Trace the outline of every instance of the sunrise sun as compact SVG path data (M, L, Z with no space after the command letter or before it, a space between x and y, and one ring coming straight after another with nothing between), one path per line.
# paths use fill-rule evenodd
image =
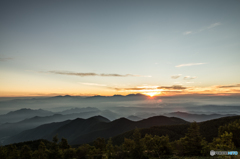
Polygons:
M157 95L161 93L158 92L150 92L146 93L142 93L151 97L152 97Z

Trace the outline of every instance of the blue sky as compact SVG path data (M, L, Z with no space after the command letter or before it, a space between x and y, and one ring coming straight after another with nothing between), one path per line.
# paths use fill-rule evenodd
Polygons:
M182 93L192 93L208 91L212 93L238 93L239 89L240 47L240 2L236 0L224 1L199 1L190 0L186 1L77 1L46 1L32 2L20 1L1 1L0 28L0 66L1 80L0 96L20 96L65 94L80 95L90 95L101 94L106 95L136 93L140 92L130 88L150 87L149 92L159 92L178 91ZM182 86L184 89L165 88L156 90L154 86L163 87L169 87L174 85ZM235 86L218 90L222 86ZM139 93L147 93L145 88ZM84 74L85 73L94 73L94 75Z

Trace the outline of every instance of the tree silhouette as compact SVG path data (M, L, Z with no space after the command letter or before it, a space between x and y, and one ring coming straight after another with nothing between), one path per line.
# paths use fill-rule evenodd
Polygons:
M106 146L106 154L108 159L113 158L114 154L114 148L112 144L112 140L111 137L108 141L107 145Z
M30 148L28 147L30 146L24 145L21 150L20 153L20 159L31 159L32 157L32 152Z
M39 159L44 159L48 158L48 153L49 153L47 149L46 148L45 144L41 141L38 147L38 151L37 149L33 154L33 157Z
M212 143L210 143L210 148L213 150L217 150L221 151L219 150L225 151L234 150L235 147L233 141L232 142L233 134L231 133L226 132L224 133L219 137L218 138L214 138Z
M239 120L235 120L235 121L228 124L229 125L220 126L219 129L219 136L225 133L226 132L231 133L233 134L232 138L235 146L238 147L240 147L240 118Z
M143 152L144 148L142 143L141 140L141 135L139 131L140 130L136 128L134 131L133 136L134 145L132 151L131 150L131 155L133 158L137 158L140 159L144 157Z
M176 145L175 147L177 150L178 155L191 156L197 156L201 155L201 151L203 146L202 143L203 138L201 137L199 129L199 125L195 122L193 122L188 129L188 131L185 136L186 137L182 138L175 143Z
M16 145L10 145L7 149L7 158L10 159L14 159L18 158L19 154L18 156L18 151Z
M60 148L64 150L65 149L69 149L70 148L70 144L69 146L67 139L63 138L62 137L60 144L59 142Z
M71 159L75 158L76 154L76 150L73 148L67 148L69 149L64 149L63 152L63 158L66 159Z
M56 134L53 138L53 141L49 155L49 158L54 159L61 159L62 157L61 151L60 151L58 143L57 145L58 141L58 137Z
M0 159L6 159L7 157L7 153L5 147L1 146L0 147Z
M94 145L98 150L99 148L101 152L105 151L106 150L106 146L105 139L103 138L98 138L94 141Z

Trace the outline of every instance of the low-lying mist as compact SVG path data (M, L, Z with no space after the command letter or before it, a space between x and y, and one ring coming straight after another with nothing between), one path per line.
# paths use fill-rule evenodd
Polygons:
M38 109L42 109L54 112L59 112L73 108L77 108L92 107L96 108L100 110L109 110L122 116L148 114L151 116L152 113L157 115L166 113L179 111L184 112L203 113L207 114L216 113L221 113L225 114L232 113L239 114L240 112L239 108L236 106L240 106L240 96L205 96L201 95L183 96L163 96L149 97L141 94L132 95L124 96L117 95L108 97L109 96L95 96L91 97L69 96L43 97L25 98L6 100L0 100L0 114L5 114L11 111L23 108Z

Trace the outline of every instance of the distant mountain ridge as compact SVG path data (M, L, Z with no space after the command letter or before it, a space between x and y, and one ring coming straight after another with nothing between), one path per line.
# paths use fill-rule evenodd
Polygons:
M223 117L232 116L236 116L236 114L223 114L225 115L219 114L194 114L183 112L179 112L179 111L177 112L167 113L163 115L170 117L177 117L183 119L187 121L193 122L194 121L199 122L215 119Z
M85 108L76 108L67 110L63 112L58 112L63 114L55 114L48 116L35 116L31 118L28 118L18 122L12 123L6 123L1 125L0 128L0 141L3 137L5 140L5 138L10 136L15 135L25 130L31 129L41 125L50 123L55 122L61 122L67 120L72 120L78 118L82 118L84 119L99 115L101 115L111 120L116 119L119 115L108 110L104 110L102 111L96 108L92 108L89 107ZM22 109L10 113L13 114L17 114L18 111L23 112L21 111L26 109ZM31 113L31 109L27 109L28 113L30 111ZM71 113L73 113L72 114L68 114ZM76 112L74 113L71 112ZM64 114L66 115L61 115Z
M144 119L137 116L133 115L130 116L128 116L127 119L134 121L138 121Z
M58 112L58 113L63 115L76 113L80 113L94 111L99 111L99 109L92 107L87 107L85 108L73 108Z
M93 106L99 108L99 107L107 109L106 108L113 105L109 102L112 102L131 101L147 99L148 97L144 95L138 94L129 94L131 95L124 96L120 95L108 96L88 96L90 97L82 96L73 96L67 95L63 96L45 97L38 98L34 97L34 98L19 99L15 99L0 101L0 105L1 111L0 113L5 113L11 110L21 108L27 107L32 108L38 108L47 109L53 111L62 111L66 109L66 108L81 107L91 107Z
M38 126L54 122L61 122L67 120L72 120L77 118L81 118L86 119L95 116L100 115L112 120L116 119L122 116L113 112L109 110L100 110L96 108L92 107L88 107L84 108L73 108L63 111L57 113L61 113L59 114L54 114L52 113L54 112L47 111L40 109L36 110L28 109L26 108L10 112L5 115L0 116L0 118L5 116L6 117L11 121L11 117L15 118L15 120L17 116L19 120L22 118L30 117L37 114L38 115L31 118L29 118L13 123L6 123L1 125L0 128L0 141L14 135L16 135L21 132L26 130L35 128ZM204 114L192 114L184 112L172 112L174 113L163 114L166 116L171 117L175 117L183 119L190 122L195 121L199 122L213 119L220 118L226 116L234 116L234 114L225 114L227 115L215 114L208 115ZM145 119L143 118L147 118L143 116L149 116L150 114L146 113L148 114L143 115L145 114L139 115L142 117L131 115L133 116L129 116L126 118L132 121L139 121ZM45 117L44 115L53 114ZM150 115L153 116L157 116L154 114ZM65 97L63 98L67 98L69 97Z
M12 111L4 115L0 115L0 124L7 123L17 122L25 119L30 118L37 116L46 116L53 115L54 113L50 111L48 111L41 109L35 109L37 110L26 108L22 108L24 109L15 110L17 111Z

